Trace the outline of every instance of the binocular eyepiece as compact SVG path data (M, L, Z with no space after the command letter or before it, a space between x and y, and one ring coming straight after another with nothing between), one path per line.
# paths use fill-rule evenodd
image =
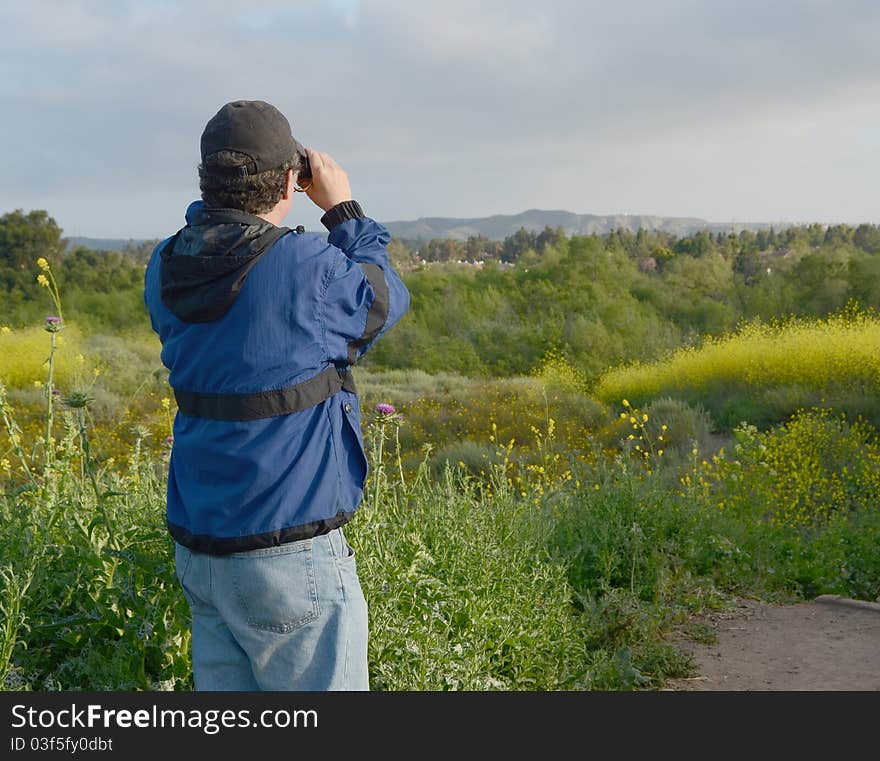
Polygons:
M308 156L304 150L297 153L300 160L300 168L297 176L298 180L309 180L312 178L310 165Z

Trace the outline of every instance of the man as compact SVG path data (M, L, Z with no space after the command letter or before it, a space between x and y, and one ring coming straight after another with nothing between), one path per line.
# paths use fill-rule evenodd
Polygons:
M409 307L409 293L388 260L388 229L366 217L352 196L347 174L329 155L303 148L292 136L289 122L275 107L259 100L227 103L208 123L201 137L200 185L203 199L188 206L185 227L155 247L145 274L145 300L178 404L168 478L167 525L176 542L177 574L192 612L192 657L197 690L367 690L367 611L352 552L340 528L351 519L361 499L367 471L360 424L360 411L349 368ZM280 227L299 189L323 210L329 238Z

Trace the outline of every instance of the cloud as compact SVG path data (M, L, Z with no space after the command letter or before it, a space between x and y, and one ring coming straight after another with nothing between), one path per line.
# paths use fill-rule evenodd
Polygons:
M197 193L198 138L206 120L226 101L241 98L269 99L288 115L299 138L339 156L367 208L381 218L514 212L530 207L770 219L782 215L859 219L877 215L866 189L880 167L880 139L873 128L880 116L880 5L868 1L780 0L774 1L624 0L620 3L552 1L408 3L401 0L218 2L39 0L8 7L0 90L8 115L0 124L0 138L15 148L5 160L0 208L47 208L69 232L123 236L161 235L180 223L184 203ZM319 213L302 216L314 228Z

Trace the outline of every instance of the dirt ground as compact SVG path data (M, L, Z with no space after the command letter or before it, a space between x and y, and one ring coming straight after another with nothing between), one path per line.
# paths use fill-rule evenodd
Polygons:
M718 640L711 644L702 644L675 637L676 646L694 654L698 675L692 678L673 680L666 689L678 691L854 690L859 691L880 690L880 604L850 600L833 596L821 596L816 601L788 606L771 605L743 599L734 610L714 613L698 620L715 632Z

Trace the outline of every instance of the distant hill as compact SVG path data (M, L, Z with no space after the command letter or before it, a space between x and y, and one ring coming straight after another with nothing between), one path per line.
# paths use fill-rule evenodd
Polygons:
M79 246L82 246L97 251L121 251L130 246L134 247L145 242L145 240L131 239L93 238L77 236L74 236L65 238L67 250L71 250Z
M497 215L480 218L458 218L426 217L411 221L398 221L385 223L394 236L409 240L427 240L448 238L465 241L468 237L481 235L494 240L500 240L515 233L520 227L532 232L539 232L548 226L552 228L562 227L566 235L606 234L616 229L659 231L685 237L701 230L720 232L769 229L770 223L714 223L698 218L684 218L638 215L606 215L578 214L559 210L549 211L533 209L512 215Z
M410 221L394 221L385 223L394 236L406 240L425 240L449 238L462 241L471 236L482 235L493 240L502 240L522 228L532 232L540 232L546 227L562 227L566 235L604 235L616 229L658 231L685 237L701 230L720 232L769 229L770 223L713 223L699 218L638 215L607 215L577 214L560 210L542 210L532 209L517 214L470 218L425 217ZM79 245L95 250L124 250L127 246L136 247L148 241L137 239L92 238L75 236L67 238L67 249L71 250ZM783 228L786 223L776 223L777 230Z

